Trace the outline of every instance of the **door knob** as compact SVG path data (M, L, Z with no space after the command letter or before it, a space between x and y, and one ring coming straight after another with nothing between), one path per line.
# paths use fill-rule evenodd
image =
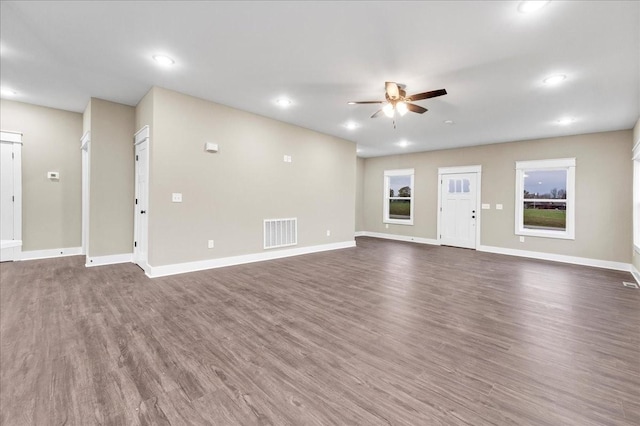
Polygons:
M145 210L141 210L140 212L141 214L145 214L147 212Z
M473 216L471 217L475 219L475 215L471 215Z

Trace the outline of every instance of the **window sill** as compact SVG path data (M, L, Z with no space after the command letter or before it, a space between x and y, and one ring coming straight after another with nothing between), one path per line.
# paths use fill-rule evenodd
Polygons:
M398 220L390 219L386 219L382 221L384 224L388 224L407 225L412 226L413 224L413 220Z
M575 240L575 236L567 232L550 231L536 230L519 230L514 234L521 236L526 236L546 238L557 239L571 240Z

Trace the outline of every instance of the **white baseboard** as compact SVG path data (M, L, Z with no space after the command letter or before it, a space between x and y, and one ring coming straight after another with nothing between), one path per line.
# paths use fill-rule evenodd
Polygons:
M103 256L87 257L85 267L91 267L108 265L124 263L128 263L132 262L133 253L123 253L125 254L120 254Z
M365 231L361 231L363 232L356 233L356 236L362 236L393 240L400 241L412 242L416 243L434 245L441 245L436 239L431 239L419 237L407 236L402 235L381 233Z
M80 255L82 254L82 247L74 247L70 248L48 249L43 250L23 251L19 254L17 260L23 261L28 260L44 259L51 258L71 256Z
M267 251L259 253L222 258L168 265L160 266L149 266L146 275L152 278L198 271L223 267L250 263L289 257L326 251L354 247L356 246L355 241L346 241L342 242L306 247L273 251Z
M640 285L640 271L634 266L636 265L631 264L631 273L634 278L639 285Z
M626 263L587 258L562 255L547 253L514 249L513 249L481 245L476 249L480 251L515 256L567 263L622 271L631 272L631 265Z

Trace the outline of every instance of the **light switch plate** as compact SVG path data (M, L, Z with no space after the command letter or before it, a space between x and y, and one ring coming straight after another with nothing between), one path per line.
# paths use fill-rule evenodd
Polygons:
M490 209L490 204L482 204L482 209L486 210Z
M496 204L496 210L503 210L503 205L501 204Z
M172 202L177 203L181 203L182 201L182 193L172 193Z

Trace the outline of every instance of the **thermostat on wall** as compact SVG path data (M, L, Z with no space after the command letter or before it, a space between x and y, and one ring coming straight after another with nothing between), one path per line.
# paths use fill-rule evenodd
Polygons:
M50 179L55 180L59 180L59 172L48 172L47 174L47 178Z

